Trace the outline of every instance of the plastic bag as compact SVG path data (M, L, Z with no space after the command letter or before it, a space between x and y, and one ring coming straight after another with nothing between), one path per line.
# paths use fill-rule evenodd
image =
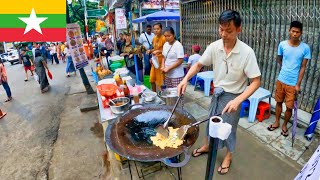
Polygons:
M34 79L35 81L39 81L39 77L35 72L34 74Z
M152 62L155 68L158 69L159 67L158 58L156 56L152 56L151 60L152 58Z
M48 75L51 80L52 80L53 77L50 71L48 69Z

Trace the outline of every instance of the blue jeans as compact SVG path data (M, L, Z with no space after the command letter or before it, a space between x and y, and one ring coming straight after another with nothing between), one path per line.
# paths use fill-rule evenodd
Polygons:
M11 92L10 88L8 84L8 82L2 81L3 88L5 89L7 96L9 99L11 96Z
M144 67L145 75L150 75L151 65L149 59L150 61L149 55L145 53L143 54L144 56L144 64L145 66Z
M72 57L71 56L67 56L67 60L66 71L67 74L73 72L75 72L76 71L74 65L73 60L72 62Z

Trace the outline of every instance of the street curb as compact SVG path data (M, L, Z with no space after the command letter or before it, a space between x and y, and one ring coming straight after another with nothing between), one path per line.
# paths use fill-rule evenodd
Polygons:
M81 100L80 107L80 111L82 112L86 112L94 110L97 110L98 108L98 104L97 95L96 93L94 94L89 94L84 96Z

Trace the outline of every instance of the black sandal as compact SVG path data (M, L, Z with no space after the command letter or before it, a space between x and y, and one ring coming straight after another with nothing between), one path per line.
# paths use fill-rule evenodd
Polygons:
M231 166L232 161L230 161L230 163L228 167L222 167L222 162L220 166L221 168L221 170L217 172L221 175L224 175L228 173ZM220 172L225 169L229 169L225 172Z
M11 97L6 100L4 101L7 102L8 102L12 100L12 97Z
M272 124L267 128L269 131L273 131L279 128L279 126L277 127L273 127Z
M201 152L197 151L201 148L199 148L195 149L192 153L193 158L194 157L198 157L204 154L207 154L209 152ZM200 154L196 156L195 154Z
M289 135L288 130L284 131L282 128L281 136L282 134L285 138L286 137Z

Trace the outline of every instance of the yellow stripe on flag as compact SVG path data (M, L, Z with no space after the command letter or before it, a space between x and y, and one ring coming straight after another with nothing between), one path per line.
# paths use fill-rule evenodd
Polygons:
M7 0L1 0L0 5L0 14L30 14L33 7L35 10L36 14L66 14L66 0L11 0L13 1Z

